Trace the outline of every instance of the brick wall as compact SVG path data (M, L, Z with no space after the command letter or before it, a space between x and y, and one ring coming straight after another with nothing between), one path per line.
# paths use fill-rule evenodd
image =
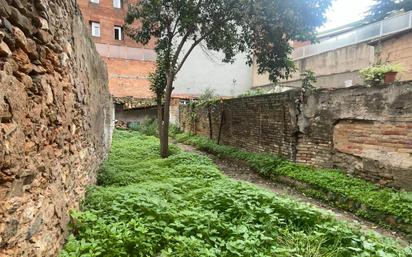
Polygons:
M92 37L93 41L97 44L97 49L103 58L107 65L109 76L109 85L110 93L115 97L125 97L130 96L138 98L152 98L153 94L150 90L148 78L149 73L155 69L155 63L154 40L145 46L138 44L125 34L123 40L114 40L114 26L122 26L124 23L124 19L127 13L127 4L136 2L136 0L123 1L123 8L119 9L113 7L113 0L100 0L99 4L91 3L90 0L77 0L85 22L90 31L90 21L100 22L101 33L101 37ZM107 58L109 57L117 57L115 58Z
M124 40L119 41L114 39L114 26L122 26L124 23L124 18L127 13L127 4L132 3L136 3L138 0L133 0L123 1L123 8L119 9L113 7L113 0L100 0L98 4L93 3L89 0L78 0L78 3L85 21L86 25L90 25L90 21L99 22L101 27L101 37L93 37L93 41L96 43L111 44L111 45L128 46L137 48L141 48L154 49L154 40L149 44L145 46L138 44L133 40L125 35Z
M84 195L86 186L95 182L97 171L100 164L107 155L111 138L113 114L113 107L107 84L107 72L104 62L100 59L74 0L34 1L12 1L0 0L0 256L39 256L44 257L56 255L67 234L69 218L69 210L77 208Z
M103 58L107 65L109 76L109 86L110 92L113 96L118 97L127 97L129 96L137 98L152 98L154 97L153 93L150 89L150 83L148 79L150 72L155 71L155 62L145 61L131 60L108 58Z
M221 143L256 152L267 152L283 156L299 163L326 168L339 168L351 174L382 184L412 190L412 84L404 84L369 88L360 86L346 89L328 90L318 90L304 95L298 90L277 94L226 100L211 109L212 136L215 141L218 137L222 119ZM203 108L195 108L196 115L190 115L190 106L181 106L179 122L184 130L204 136L210 136L208 109Z
M398 64L402 64L407 69L401 74L399 74L398 79L403 80L412 80L412 32L410 31L395 36L382 41L375 47L377 50L376 57L376 61L387 62Z
M296 105L295 101L298 97L299 91L290 91L286 93L253 97L249 97L225 100L217 107L211 108L212 126L212 135L213 139L218 140L220 130L222 143L239 147L246 150L260 152L268 152L284 156L290 158L294 158L295 153L294 146L295 144L293 135L297 129L296 118ZM188 107L182 107L180 121L186 131L191 131L204 136L210 136L209 125L208 110L202 108L198 112L193 123L193 117L190 117ZM222 128L220 125L223 119Z

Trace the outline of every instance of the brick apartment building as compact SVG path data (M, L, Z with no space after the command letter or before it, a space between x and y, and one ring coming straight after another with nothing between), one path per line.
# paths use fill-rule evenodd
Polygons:
M109 89L115 100L116 120L120 120L126 123L156 117L156 110L154 106L154 101L150 101L154 96L150 90L148 78L149 73L154 70L156 55L153 42L143 46L138 44L124 34L122 27L129 3L134 3L138 0L77 0L85 21L89 26L91 35L98 51L107 65L109 77ZM218 95L227 96L233 96L244 92L252 86L252 69L245 64L245 57L241 55L238 61L233 64L224 64L217 60L211 60L210 53L206 54L201 48L196 48L177 77L175 83L175 89L173 94L171 120L173 122L177 120L178 114L178 105L180 101L190 99L199 95L208 88L214 90ZM218 56L218 52L211 54Z
M122 30L122 26L124 23L124 18L127 12L127 4L134 0L77 0L85 21L89 25L91 34L97 49L103 59L107 65L109 76L109 86L111 94L116 98L131 97L141 99L152 98L153 96L149 88L148 74L154 69L156 55L153 49L153 44L143 46L138 44L126 36Z

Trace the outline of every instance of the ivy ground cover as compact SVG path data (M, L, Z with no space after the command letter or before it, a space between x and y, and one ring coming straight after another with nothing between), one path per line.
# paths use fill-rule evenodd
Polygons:
M109 159L104 165L98 179L99 186L90 187L80 212L73 212L72 233L59 256L252 256L289 256L319 257L338 256L411 256L410 249L403 249L393 241L371 233L367 234L347 224L336 221L333 217L314 208L287 198L282 198L250 184L235 181L225 177L207 157L184 152L175 147L171 146L171 156L167 159L160 159L158 139L142 135L137 132L116 131Z
M298 164L270 154L258 153L249 152L225 145L218 145L213 141L203 137L181 133L172 133L172 136L176 138L178 142L189 144L220 157L242 161L261 174L274 180L281 176L287 177L310 186L295 187L296 189L339 208L352 212L358 216L369 220L384 226L403 231L410 238L412 238L412 192L401 191L393 189L378 186L370 182L360 179L348 176L341 171L330 169L321 169Z

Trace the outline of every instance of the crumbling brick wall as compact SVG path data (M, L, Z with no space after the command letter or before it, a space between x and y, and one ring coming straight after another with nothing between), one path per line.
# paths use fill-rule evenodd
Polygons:
M74 0L57 0L51 1L39 0L27 1L15 0L11 1L0 0L0 256L55 256L63 242L67 231L68 215L69 210L76 207L84 194L86 185L95 182L96 172L101 162L106 156L110 143L112 130L113 108L107 85L107 73L106 68L96 51Z
M267 152L283 156L296 162L319 167L338 168L352 174L380 184L412 190L412 84L373 87L371 88L362 86L332 90L319 90L304 94L298 90L277 94L231 99L212 107L210 113L212 128L212 138L216 141L220 137L221 143L256 152ZM190 105L180 107L180 126L186 131L210 137L209 112L206 108L195 108L193 113Z
M293 136L297 129L296 118L297 113L296 102L300 93L297 89L283 94L275 94L260 96L239 98L224 100L221 104L210 108L212 129L212 136L216 141L220 137L220 143L236 146L250 151L261 152L268 152L284 156L293 159L295 155ZM179 121L185 131L191 131L203 136L210 137L209 123L209 110L206 108L196 108L196 115L190 115L190 106L181 108Z

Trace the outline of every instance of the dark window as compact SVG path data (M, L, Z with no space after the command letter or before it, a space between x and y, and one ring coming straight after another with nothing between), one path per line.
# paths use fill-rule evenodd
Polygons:
M122 27L120 26L115 26L114 29L114 34L115 40L123 40Z

